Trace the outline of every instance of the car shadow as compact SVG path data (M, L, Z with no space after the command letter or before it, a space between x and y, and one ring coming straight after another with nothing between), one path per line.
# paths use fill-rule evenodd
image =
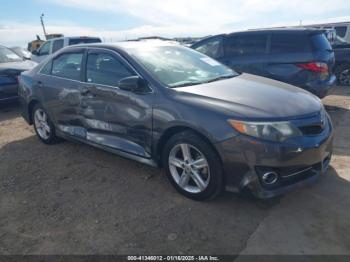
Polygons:
M0 254L87 254L98 253L102 254L121 253L147 253L170 254L171 252L237 254L245 247L245 243L263 220L272 210L279 209L281 203L288 195L264 201L253 198L230 193L225 193L213 201L205 202L192 201L178 194L168 183L162 170L146 166L82 144L67 142L51 146L44 145L34 136L9 143L0 147L1 162L0 167L1 184L0 189L0 221L1 241ZM308 191L313 192L306 194L327 195L327 201L350 201L350 196L345 199L343 194L349 194L349 182L338 175L335 169L330 168L329 172L314 186L307 187L290 193L303 195ZM320 209L327 208L327 205L320 205Z

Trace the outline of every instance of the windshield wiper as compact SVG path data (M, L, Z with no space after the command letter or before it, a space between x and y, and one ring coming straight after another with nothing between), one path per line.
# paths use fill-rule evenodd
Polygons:
M229 76L225 75L227 76L220 76L207 81L204 83L208 83L218 81L220 80L232 78L238 76L236 75L227 75Z
M172 88L183 87L197 85L204 84L201 82L187 82L189 83L178 84L180 85L169 86Z

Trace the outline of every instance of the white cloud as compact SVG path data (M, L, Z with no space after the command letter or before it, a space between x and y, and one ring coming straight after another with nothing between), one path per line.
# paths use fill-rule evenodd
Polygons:
M349 0L294 0L290 1L280 0L154 0L150 1L138 0L64 0L47 0L59 5L63 5L83 9L97 10L114 13L122 13L135 16L157 25L172 25L175 23L185 24L192 23L199 25L207 26L211 24L222 25L235 22L244 21L255 20L257 16L262 17L267 14L286 14L286 19L290 19L289 15L293 16L310 15L308 16L327 14L331 17L333 12L341 10L349 6ZM296 16L294 20L300 20Z
M78 11L91 10L98 12L106 12L118 15L119 14L129 15L145 21L144 25L132 29L115 31L89 27L73 24L69 21L56 21L47 26L48 33L63 33L67 35L97 35L108 41L115 41L127 38L133 38L143 36L159 35L167 37L176 36L200 36L250 28L267 27L273 25L279 26L286 25L297 25L302 18L304 24L316 22L316 18L326 18L335 16L334 14L345 9L350 9L350 2L346 0L294 0L290 1L278 0L180 0L154 0L150 1L138 0L37 0L44 4L48 2L74 8ZM19 44L23 45L34 38L36 34L41 34L42 30L39 24L19 24L15 19L11 21L0 21L0 38L3 43L9 45ZM350 20L350 17L343 17L342 20Z

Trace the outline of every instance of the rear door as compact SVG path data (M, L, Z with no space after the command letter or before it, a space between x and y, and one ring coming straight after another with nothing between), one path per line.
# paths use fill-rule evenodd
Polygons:
M113 51L95 49L88 52L86 67L86 79L85 90L82 94L81 113L84 122L84 126L87 133L86 137L88 141L107 147L119 150L147 158L151 157L152 127L152 104L154 95L151 91L143 93L136 93L119 89L117 84L121 79L137 75L136 71L118 54Z
M77 136L84 136L80 114L80 100L82 84L82 71L84 51L83 49L75 49L61 54L45 65L37 76L36 85L42 96L41 100L45 108L48 112L51 118L59 128L63 132L70 135Z
M238 72L243 72L262 76L266 75L265 68L267 61L267 46L269 34L265 32L255 32L253 33L247 32L243 33L235 33L227 36L224 42L224 56L220 61L227 65Z

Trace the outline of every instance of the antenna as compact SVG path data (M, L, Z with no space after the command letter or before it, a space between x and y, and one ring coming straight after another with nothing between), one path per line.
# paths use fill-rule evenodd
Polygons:
M45 36L46 41L47 39L47 35L45 27L43 17L44 19L44 14L42 13L40 17L41 22L43 29L44 34Z

